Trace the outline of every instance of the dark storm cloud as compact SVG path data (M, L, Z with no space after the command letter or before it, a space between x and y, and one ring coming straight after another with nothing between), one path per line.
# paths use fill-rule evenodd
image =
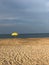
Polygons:
M45 32L49 32L48 30L49 30L48 28L49 24L49 14L48 16L49 12L49 3L48 5L49 1L47 0L0 0L0 32L3 33L1 32L6 33L8 33L14 31L18 31L20 33L38 33ZM5 32L4 30L5 28Z

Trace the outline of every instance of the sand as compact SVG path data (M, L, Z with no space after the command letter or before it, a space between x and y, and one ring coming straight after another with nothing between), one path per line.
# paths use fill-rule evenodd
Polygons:
M0 39L0 65L49 65L49 38L27 38L23 39L19 38L20 39L16 38L18 39L14 38L12 39Z

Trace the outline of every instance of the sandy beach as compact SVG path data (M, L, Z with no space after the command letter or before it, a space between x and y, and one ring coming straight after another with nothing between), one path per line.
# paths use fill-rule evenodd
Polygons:
M49 65L49 38L23 38L25 39L18 38L15 38L11 39L0 39L0 65Z

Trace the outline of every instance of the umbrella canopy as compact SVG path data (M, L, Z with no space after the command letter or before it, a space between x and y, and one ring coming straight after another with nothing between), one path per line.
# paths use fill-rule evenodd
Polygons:
M19 35L18 34L17 32L14 32L10 35L15 36Z

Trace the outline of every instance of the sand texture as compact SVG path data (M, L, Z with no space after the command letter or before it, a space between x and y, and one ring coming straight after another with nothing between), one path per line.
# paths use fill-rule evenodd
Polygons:
M49 65L49 38L31 38L29 39L0 39L0 65Z

